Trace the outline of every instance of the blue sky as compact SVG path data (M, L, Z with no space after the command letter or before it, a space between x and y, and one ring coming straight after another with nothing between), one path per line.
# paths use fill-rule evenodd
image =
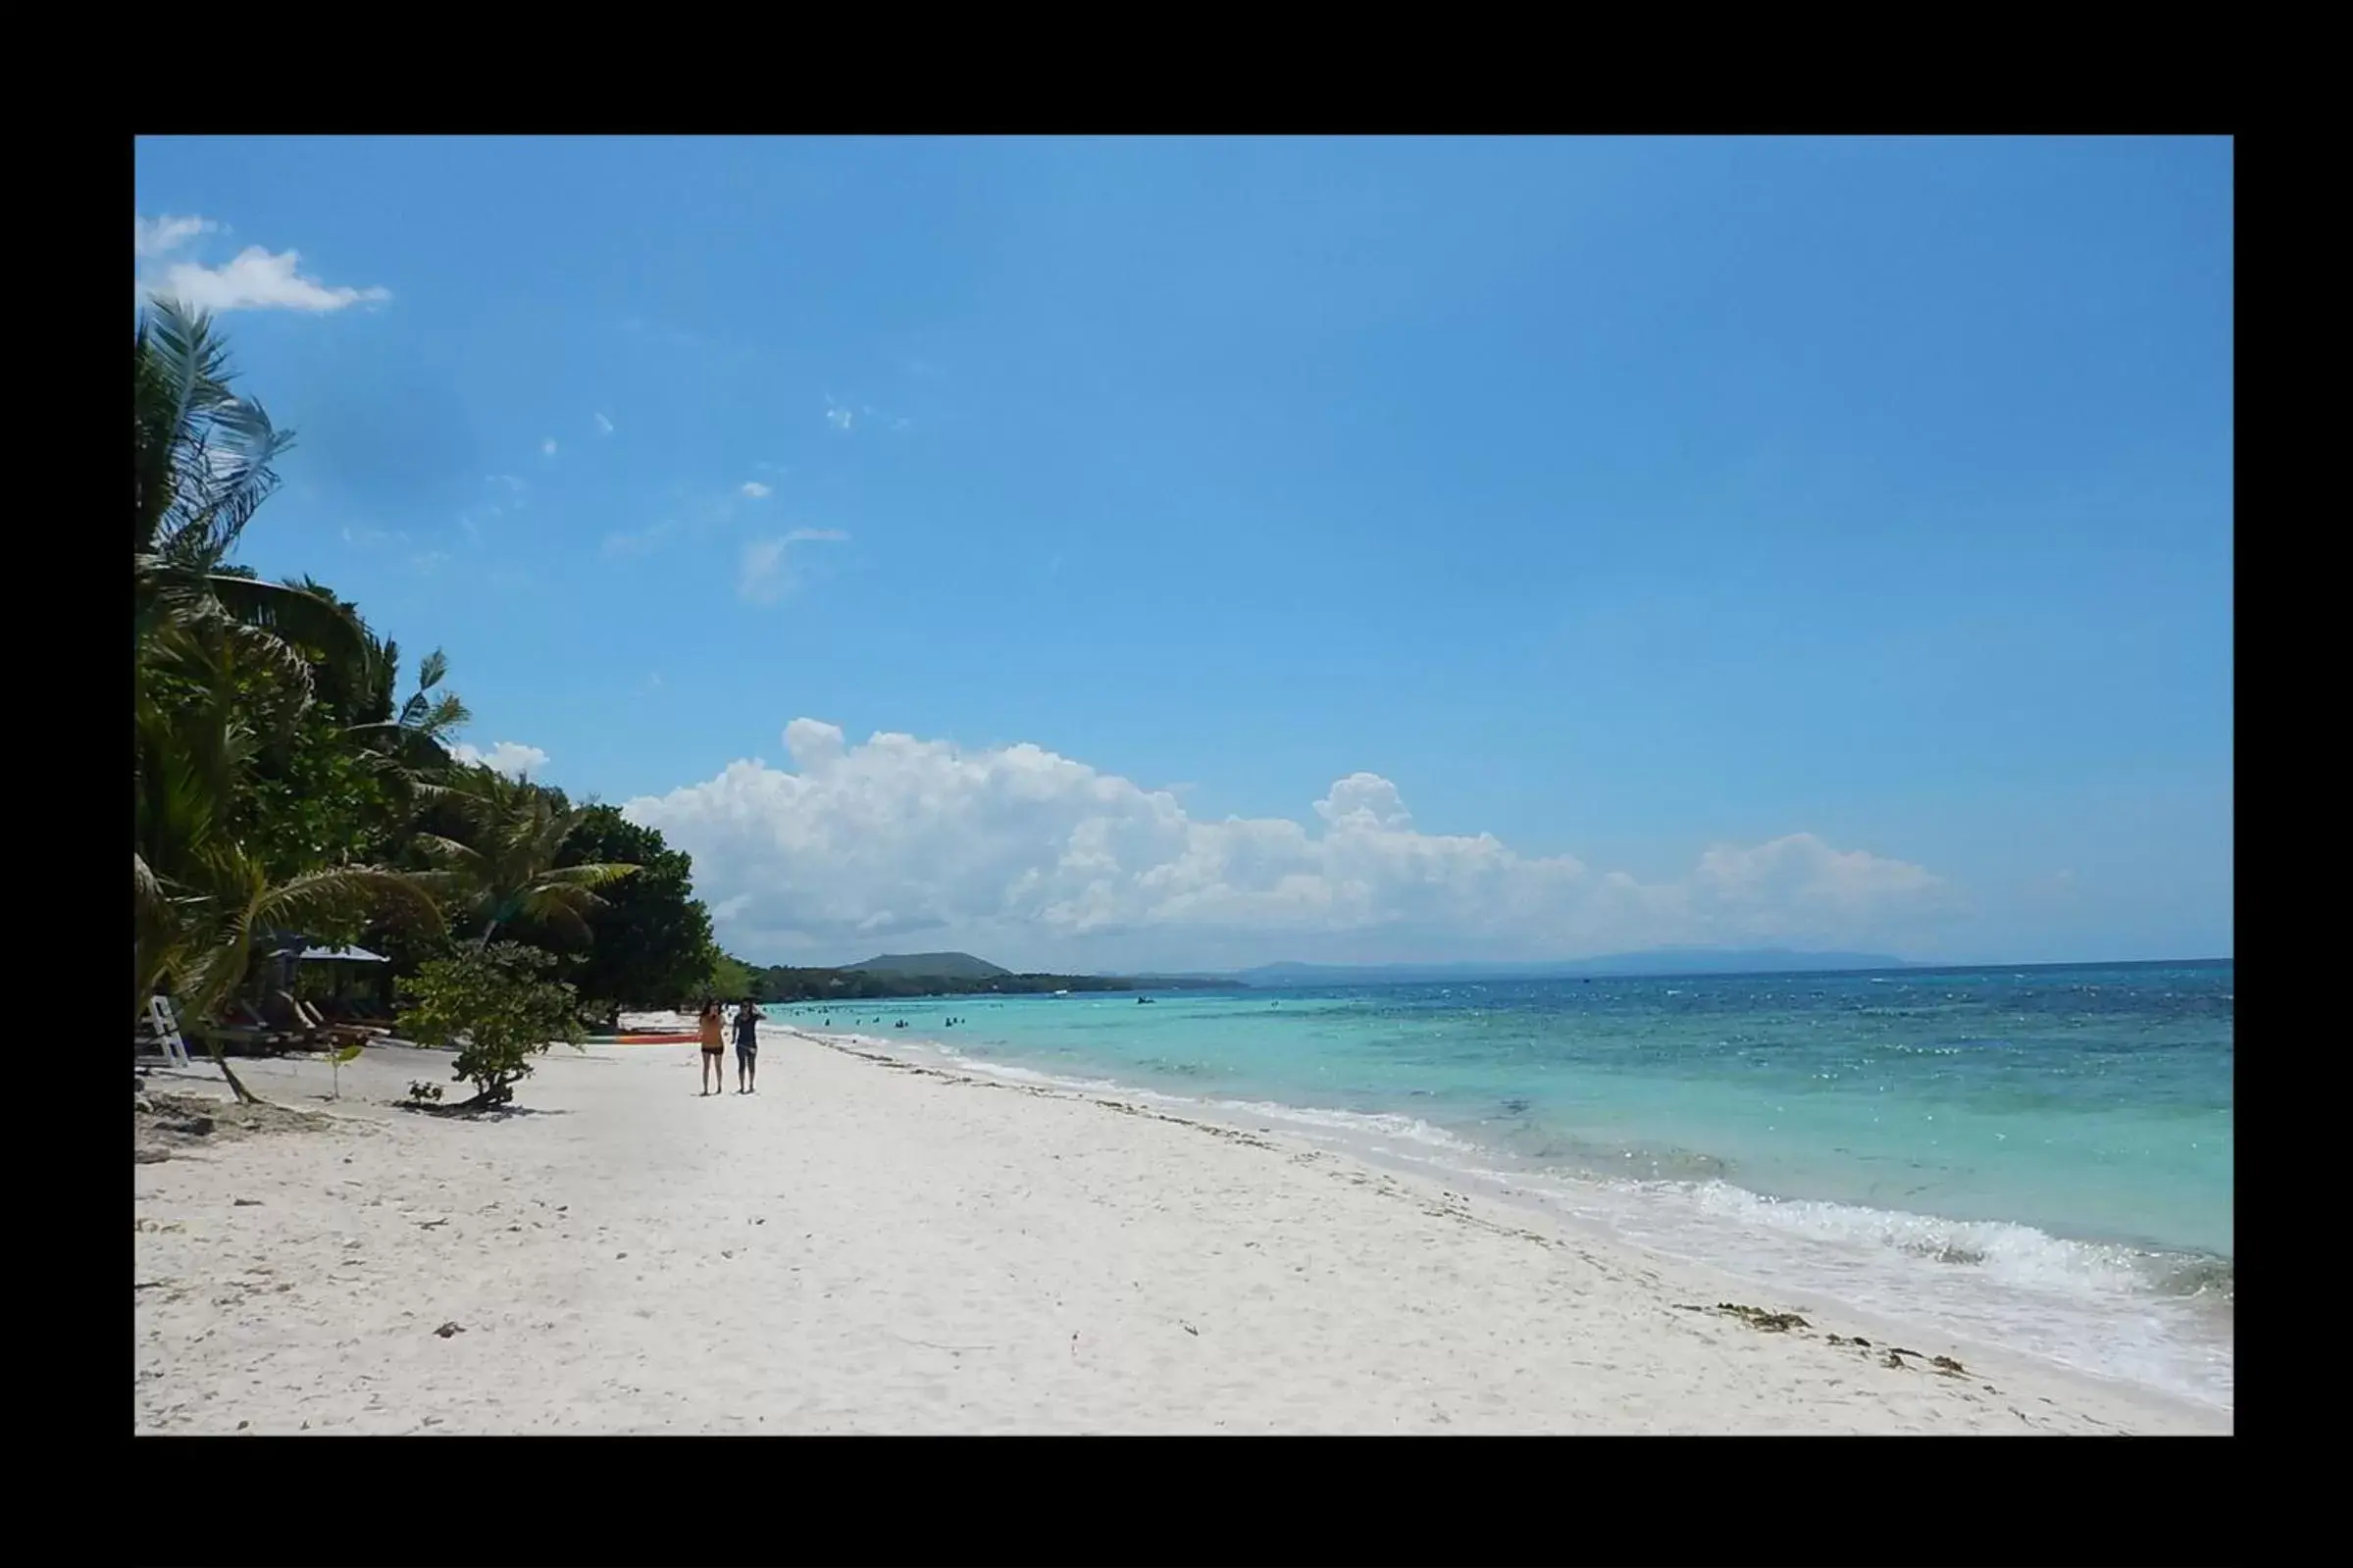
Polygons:
M621 802L691 851L729 944L753 959L844 960L884 947L965 945L1013 964L1108 966L1571 955L1677 942L1860 947L1965 962L2222 955L2231 951L2232 150L2221 140L144 140L137 151L138 277L225 311L247 388L300 435L244 549L255 567L330 581L407 649L447 648L478 745L576 793Z

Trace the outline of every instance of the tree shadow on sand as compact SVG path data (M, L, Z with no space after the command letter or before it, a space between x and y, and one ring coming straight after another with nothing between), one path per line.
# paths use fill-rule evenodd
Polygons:
M563 1108L485 1103L470 1100L450 1105L400 1100L384 1102L401 1111L434 1119L472 1122L500 1122L516 1118L568 1115L573 1113Z

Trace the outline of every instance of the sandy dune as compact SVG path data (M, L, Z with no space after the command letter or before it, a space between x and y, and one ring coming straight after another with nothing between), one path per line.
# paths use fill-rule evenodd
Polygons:
M662 1045L552 1054L520 1094L524 1112L489 1122L420 1117L389 1105L411 1078L447 1079L445 1056L382 1048L343 1072L343 1099L329 1106L324 1062L255 1063L247 1081L279 1104L331 1113L323 1127L184 1138L174 1157L136 1167L136 1429L142 1432L494 1433L1504 1432L1736 1433L2229 1431L2230 1415L1912 1335L1895 1341L1921 1354L1887 1366L1885 1332L1817 1301L1762 1300L1729 1282L1282 1140L1108 1104L883 1063L768 1027L759 1095L698 1098L693 1051ZM1712 1309L1719 1300L1804 1314L1810 1325L1771 1333ZM225 1097L203 1069L155 1087ZM1965 1360L1966 1375L1931 1368L1939 1353ZM1862 1332L1872 1348L1827 1342Z

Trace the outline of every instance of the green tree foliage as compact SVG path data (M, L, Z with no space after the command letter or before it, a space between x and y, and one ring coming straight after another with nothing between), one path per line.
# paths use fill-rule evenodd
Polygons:
M592 941L570 978L595 1015L613 1023L625 1005L669 1006L694 996L707 977L713 933L706 908L692 896L691 857L668 847L659 832L628 822L615 807L595 804L582 811L558 858L565 869L588 864L635 865L637 874L607 885L586 919Z
M398 645L379 639L358 616L357 606L336 598L325 585L307 579L289 584L336 606L360 628L357 650L301 646L311 666L311 701L296 723L258 752L251 786L241 803L239 826L273 872L288 875L353 860L379 862L400 850L411 835L422 796L450 767L444 739L470 717L456 694L435 689L446 676L447 660L437 649L423 662L417 690L395 709Z
M447 831L421 833L415 842L438 868L435 886L479 929L478 945L486 945L499 927L520 920L565 947L584 947L593 938L587 920L604 903L592 890L636 874L636 865L602 862L561 863L566 844L589 808L572 808L560 793L477 765L455 771L435 794Z
M379 755L354 744L332 708L316 701L281 735L259 749L251 774L232 810L232 829L274 876L291 876L355 860L378 862L392 853L404 826L401 800Z
M228 558L254 513L279 482L273 464L292 443L292 432L277 430L259 403L235 394L227 350L208 318L159 299L142 315L134 335L133 423L133 635L142 655L157 634L178 628L246 641L308 699L311 673L300 647L332 649L340 657L357 657L364 645L360 624L332 599L228 569Z
M511 1102L515 1085L533 1072L533 1059L561 1041L579 1047L583 1037L577 1021L578 995L571 986L547 978L557 960L541 950L515 942L465 944L449 956L425 963L403 988L403 1028L419 1042L452 1042L457 1048L452 1077L475 1086L474 1107L493 1107Z
M841 1001L982 994L1042 994L1055 991L1123 993L1148 990L1235 989L1232 982L1161 977L1147 982L1132 978L1036 973L971 977L907 975L892 971L816 969L774 966L756 973L766 999L778 1001Z
M740 1000L749 995L755 972L752 967L714 946L709 947L705 962L705 974L702 994L724 1000Z
M393 914L429 932L441 924L438 911L416 880L377 864L277 864L254 849L239 820L251 798L254 751L284 713L303 717L285 689L265 679L252 682L251 644L197 632L162 633L153 668L134 704L134 1017L159 986L170 985L187 1023L205 1020L243 986L263 934L285 928L334 934L354 933L371 917ZM222 1072L241 1100L252 1098L222 1060Z
M352 674L348 698L337 688L338 710L350 716L350 734L384 757L393 775L405 782L430 781L447 773L453 764L447 745L472 717L461 698L440 686L448 673L448 657L437 648L420 662L417 688L395 708L394 699L398 678L399 652L397 643L377 639L371 632L367 636L367 660ZM327 591L313 583L314 591Z
M419 978L418 1026L464 1037L459 1066L486 1103L502 1103L546 1040L571 1037L573 991L546 973L555 960L492 936L504 933L575 955L600 933L618 949L608 967L651 976L707 973L708 918L691 899L686 859L650 842L664 872L637 914L612 915L593 889L618 885L637 869L621 852L636 845L547 788L454 765L446 747L469 714L445 685L447 658L429 654L403 697L399 647L369 629L357 606L311 578L270 583L230 559L243 531L279 482L275 467L292 438L233 386L226 346L207 317L158 300L133 334L134 1012L169 988L186 1024L198 1028L246 985L265 937L289 931L328 943L364 939ZM443 910L466 926L467 947L453 950ZM586 823L592 845L572 845Z
M342 917L384 898L406 901L417 889L375 865L273 855L252 840L252 792L265 753L291 750L313 704L311 649L346 655L362 644L357 618L316 594L258 582L227 566L226 555L278 481L271 464L290 443L256 403L233 393L226 351L207 319L162 301L142 317L134 337L133 422L134 586L134 1015L158 986L169 984L199 1018L242 984L260 924L282 919Z
M243 986L262 934L286 927L347 932L377 913L395 910L427 930L440 922L438 912L415 881L380 865L263 853L251 823L258 756L297 735L311 706L306 685L289 677L274 637L205 613L160 621L142 642L134 703L134 1017L157 988L169 986L189 1025L204 1021ZM241 1100L253 1098L229 1068L215 1037L209 1040L224 1077Z

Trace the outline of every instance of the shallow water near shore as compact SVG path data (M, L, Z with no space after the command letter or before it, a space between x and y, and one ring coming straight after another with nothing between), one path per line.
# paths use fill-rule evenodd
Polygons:
M893 1047L941 1051L995 1076L1118 1087L1442 1175L1752 1279L1800 1301L1812 1294L2226 1407L2233 1400L2233 965L2205 964L1442 984L1338 989L1114 994L770 1006L777 1022L869 1036Z

